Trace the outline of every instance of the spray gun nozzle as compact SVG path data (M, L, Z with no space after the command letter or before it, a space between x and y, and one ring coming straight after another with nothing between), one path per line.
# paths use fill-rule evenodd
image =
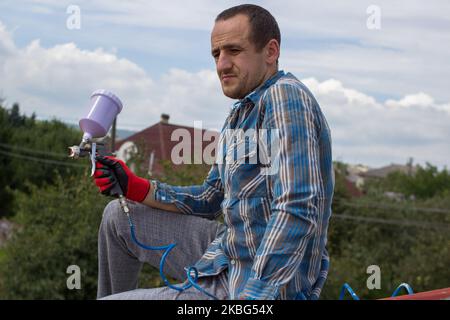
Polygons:
M71 158L78 158L80 153L80 148L77 146L70 146L72 147L68 147L69 154L67 155Z
M81 157L85 157L89 156L91 151L91 147L89 146L84 147L76 146L76 145L74 146L68 147L68 155L70 158L77 159Z

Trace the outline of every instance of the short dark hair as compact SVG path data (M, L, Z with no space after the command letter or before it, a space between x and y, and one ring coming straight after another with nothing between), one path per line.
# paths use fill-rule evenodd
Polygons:
M251 4L244 4L242 5L235 6L225 10L216 17L215 22L222 20L226 20L240 14L242 14L248 17L251 28L250 40L255 46L258 51L262 50L267 43L272 39L276 39L281 46L281 37L278 25L275 19L269 11L259 6Z

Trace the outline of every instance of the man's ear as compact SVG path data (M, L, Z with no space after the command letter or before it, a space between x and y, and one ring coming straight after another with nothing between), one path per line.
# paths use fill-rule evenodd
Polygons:
M265 48L266 56L266 62L269 64L275 64L279 57L280 53L280 47L278 42L276 39L272 39L266 44Z

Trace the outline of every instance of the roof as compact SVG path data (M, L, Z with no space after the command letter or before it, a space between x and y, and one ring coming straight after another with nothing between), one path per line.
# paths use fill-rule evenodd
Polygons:
M414 166L406 165L392 164L387 166L380 168L368 170L368 171L360 173L361 176L366 177L383 178L390 174L390 173L397 172L401 172L407 174L411 174L415 173L416 169L416 167Z
M194 148L196 145L201 146L201 157L206 147L212 143L217 144L219 135L220 132L203 129L167 123L166 121L161 121L116 143L116 148L118 151L124 143L131 141L136 145L140 153L148 163L151 153L154 152L154 164L155 168L151 171L160 172L162 167L157 163L162 160L171 160L172 149L182 142L188 142L191 148L191 155L194 155ZM177 135L173 135L176 130L180 130ZM185 134L189 140L185 141ZM183 134L183 138L179 137Z
M345 177L344 181L347 192L353 197L360 197L364 194L363 193L355 184L355 183L346 178Z

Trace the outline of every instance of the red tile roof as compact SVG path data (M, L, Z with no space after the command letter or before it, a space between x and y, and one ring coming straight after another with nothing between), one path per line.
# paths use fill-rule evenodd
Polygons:
M116 143L116 150L120 149L123 144L128 141L132 141L138 148L138 152L143 153L145 163L148 164L151 152L154 151L154 162L152 171L155 175L161 173L162 167L159 162L162 160L167 160L171 161L171 155L173 148L183 140L172 141L171 138L174 131L178 129L183 129L189 132L191 139L191 155L194 155L194 136L197 137L197 141L201 142L202 146L202 153L206 146L213 142L215 145L218 142L219 132L196 128L166 123L162 121L130 136L123 140L121 140ZM208 135L214 137L209 141L203 141L202 137L203 137L206 131Z

